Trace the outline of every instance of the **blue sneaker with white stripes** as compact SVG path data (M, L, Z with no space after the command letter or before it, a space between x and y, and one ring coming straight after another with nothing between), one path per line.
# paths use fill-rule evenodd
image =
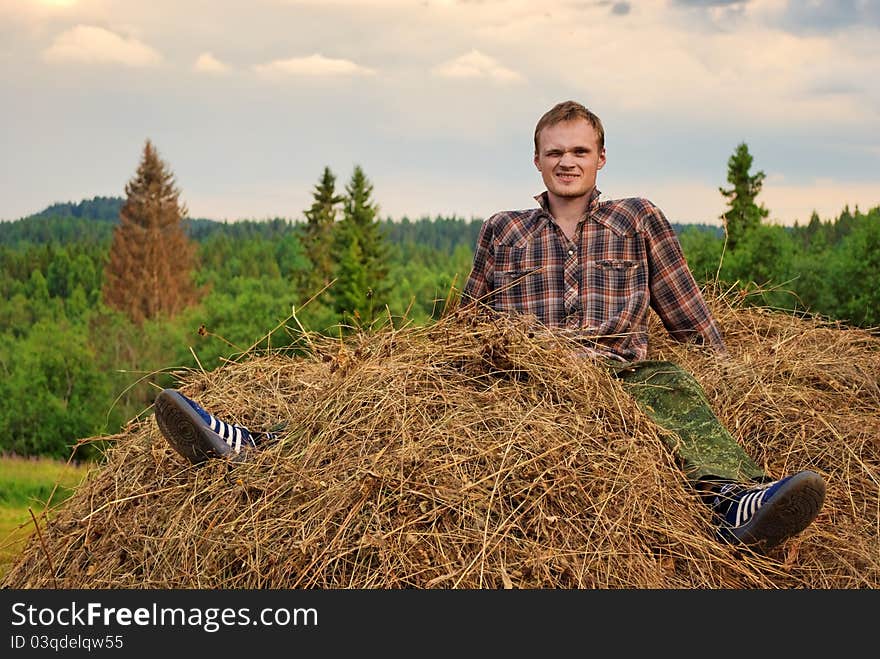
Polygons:
M212 415L194 401L174 389L164 389L157 397L154 405L156 418L159 429L171 446L181 455L195 465L210 458L225 457L235 458L265 440L277 439L277 432L252 432L244 426L225 422Z
M805 470L791 476L755 487L738 483L728 484L721 488L714 500L713 507L719 519L719 534L726 540L747 545L759 545L766 549L775 546L802 531L816 518L825 499L825 483L821 476L813 471Z

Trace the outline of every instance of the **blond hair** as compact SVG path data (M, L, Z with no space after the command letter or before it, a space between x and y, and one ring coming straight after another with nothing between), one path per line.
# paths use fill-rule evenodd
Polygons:
M578 119L584 119L595 129L597 134L599 151L604 150L605 135L604 128L599 117L582 105L574 101L565 101L559 103L549 110L541 117L536 126L534 135L535 155L539 154L539 134L545 128L566 121Z

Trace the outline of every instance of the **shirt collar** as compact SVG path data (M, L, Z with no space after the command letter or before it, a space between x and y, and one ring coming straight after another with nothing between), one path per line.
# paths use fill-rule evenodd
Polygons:
M541 193L533 197L539 205L547 214L552 216L549 203L549 194L546 190ZM594 186L587 205L587 214L589 214L596 209L599 203L600 190Z

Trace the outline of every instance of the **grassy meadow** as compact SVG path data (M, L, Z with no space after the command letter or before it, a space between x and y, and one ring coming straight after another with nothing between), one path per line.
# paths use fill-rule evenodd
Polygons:
M89 464L82 465L68 464L63 461L44 458L25 458L10 456L0 456L0 579L7 572L34 530L34 524L31 513L40 521L45 510L63 501L83 479L90 468Z

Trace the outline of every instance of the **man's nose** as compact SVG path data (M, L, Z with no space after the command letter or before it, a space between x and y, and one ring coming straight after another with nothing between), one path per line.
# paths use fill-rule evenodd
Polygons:
M565 150L562 155L559 162L560 166L567 167L573 166L574 162L574 157L572 152L568 150Z

